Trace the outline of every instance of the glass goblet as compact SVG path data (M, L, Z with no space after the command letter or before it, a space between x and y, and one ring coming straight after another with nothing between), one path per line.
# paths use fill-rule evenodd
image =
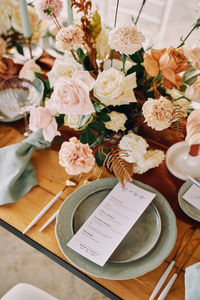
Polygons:
M28 122L27 115L31 108L35 107L39 105L42 99L44 90L44 86L41 80L36 78L32 83L28 80L16 77L9 79L5 80L0 83L0 97L1 109L7 110L7 113L11 112L15 112L20 115L23 115L24 117L25 132L24 135L27 136L31 133L28 127Z

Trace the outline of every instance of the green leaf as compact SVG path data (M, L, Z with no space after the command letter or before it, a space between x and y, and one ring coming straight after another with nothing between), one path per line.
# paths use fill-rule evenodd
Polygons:
M144 49L142 47L141 49L134 53L135 54L130 55L131 60L136 63L142 63L144 61L143 56Z
M129 69L128 68L127 75L134 73L135 71L136 73L137 78L139 78L143 77L145 71L144 67L140 64L137 64L133 66Z
M94 134L91 129L87 127L84 131L80 136L80 139L81 143L87 144L88 143L90 145L94 143L96 139L96 138Z
M95 131L100 134L102 130L103 131L105 129L105 125L102 121L98 120L96 120L96 121L90 124L89 126Z
M94 103L93 105L96 113L102 112L101 111L101 105L100 104L102 103Z
M184 73L183 78L183 82L188 85L192 85L196 80L197 76L199 76L200 74L200 70L198 70L191 68L190 70Z
M60 136L56 136L56 142L60 145L61 145L63 141L62 140Z
M111 120L109 115L107 114L99 114L99 119L104 122L107 122Z
M19 54L24 55L23 48L19 43L16 43L16 48Z
M94 69L92 69L90 64L90 60L89 56L86 56L84 60L84 64L85 70L91 71Z
M36 72L34 72L36 78L40 79L43 83L44 85L44 92L43 99L44 99L49 96L52 92L53 90L50 86L49 80L48 79L46 80L42 77L40 73Z
M102 152L98 151L100 150L98 149L95 154L95 159L98 166L101 167L103 166L106 156L106 154L105 156ZM106 153L108 153L108 150L104 148L103 151Z
M82 49L80 48L79 47L76 51L76 52L81 63L84 63L84 60L86 56Z
M65 115L64 114L60 114L60 115L56 117L56 121L58 125L59 126L63 124L64 123L64 119Z
M92 114L87 114L89 115L79 115L78 121L77 123L77 127L78 129L82 129L89 121L91 118Z

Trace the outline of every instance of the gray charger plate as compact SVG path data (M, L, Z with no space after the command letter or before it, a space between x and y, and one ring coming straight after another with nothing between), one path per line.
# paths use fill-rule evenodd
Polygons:
M81 270L93 276L103 278L115 280L123 280L137 277L146 274L159 266L169 254L173 248L176 240L177 229L176 226L176 219L174 214L167 201L158 191L153 188L138 181L134 180L134 184L140 187L156 194L156 196L153 201L154 206L157 208L161 219L161 233L157 243L149 253L141 258L127 263L120 263L108 262L102 267L101 267L85 258L74 251L67 246L68 241L72 238L73 234L72 227L72 214L78 204L90 194L97 191L113 188L119 181L115 178L106 178L97 180L81 187L71 194L63 203L59 211L56 222L56 229L55 227L56 236L59 246L65 257L73 264Z
M121 263L128 262L139 259L145 255L152 250L159 238L161 231L161 221L159 213L154 204L150 204L142 215L134 225L113 253L109 260L111 262ZM112 190L112 188L106 188L99 191L93 192L80 201L74 211L72 215L72 234L76 233L78 230L85 222L92 213Z
M187 180L181 187L179 190L178 195L178 201L181 208L188 216L197 221L200 222L200 210L192 205L182 198L183 194L185 194L188 189L194 184L191 180ZM199 182L200 182L200 178L194 178Z

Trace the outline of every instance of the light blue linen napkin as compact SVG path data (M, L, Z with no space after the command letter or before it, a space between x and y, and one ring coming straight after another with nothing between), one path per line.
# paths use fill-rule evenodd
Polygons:
M200 300L200 262L197 263L192 265L186 268L185 273L185 300Z
M28 138L19 143L0 148L0 205L2 205L15 202L22 198L33 186L37 185L37 181L36 172L34 167L30 161L32 154L34 150L43 149L49 147L50 143L45 141L43 137L42 130L38 130L30 135Z

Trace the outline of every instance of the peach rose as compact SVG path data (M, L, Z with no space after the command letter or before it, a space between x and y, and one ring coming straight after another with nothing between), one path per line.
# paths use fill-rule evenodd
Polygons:
M37 107L32 109L31 109L30 113L29 124L29 128L34 132L41 128L43 130L43 134L46 141L51 142L56 135L60 135L60 134L57 130L57 125L56 121L52 116L50 112L47 108L43 107Z
M192 101L200 102L200 76L198 76L196 81L195 82L195 83L190 86L188 86L185 92L185 96Z
M182 49L181 49L170 47L168 50L164 49L159 50L151 49L151 54L144 53L144 65L146 70L151 76L155 76L158 75L159 71L162 73L163 77L164 84L167 88L171 89L175 86L178 89L181 85L183 80L179 74L180 73L188 69L189 69L189 65Z
M58 113L63 114L82 115L86 115L95 112L94 108L89 96L89 91L93 88L95 81L89 74L87 71L77 71L72 78L60 77L56 82L54 87L54 91L52 94L51 98L57 109Z
M95 163L95 159L92 153L92 151L89 147L88 144L83 144L75 137L69 138L69 142L65 142L63 143L59 152L59 161L60 165L64 167L67 173L71 175L76 175L81 173L82 172L86 173L90 171Z

